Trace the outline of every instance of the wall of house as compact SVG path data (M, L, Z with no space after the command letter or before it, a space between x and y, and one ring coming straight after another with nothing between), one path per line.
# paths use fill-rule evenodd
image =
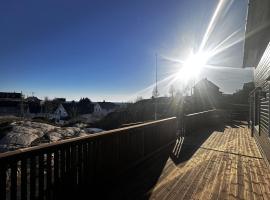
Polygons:
M269 25L270 17L270 1L268 0L249 0L248 19L247 17L246 33L244 56L244 66L247 67L253 67L257 65L259 61L265 50L269 40L270 40L270 23Z
M102 110L100 106L98 105L100 104L95 104L94 109L94 114L96 115L100 115Z
M254 103L254 108L256 107L258 108L259 116L259 126L255 127L254 130L254 135L257 141L261 148L264 152L270 162L270 144L269 125L270 127L269 118L269 107L270 109L269 103L270 105L269 96L269 90L270 88L268 79L270 75L270 43L269 43L259 63L254 72L254 75L255 87L261 87L261 91L266 92L266 96L265 97L258 95L258 101L257 105L255 104ZM255 102L255 98L254 101Z
M63 118L68 117L68 113L67 112L63 106L64 105L60 104L54 113L57 117L59 119Z

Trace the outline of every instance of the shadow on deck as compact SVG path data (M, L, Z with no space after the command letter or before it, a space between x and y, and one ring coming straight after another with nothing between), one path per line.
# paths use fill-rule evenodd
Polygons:
M246 125L241 122L235 122L232 124L210 128L190 133L185 138L178 138L175 145L160 152L145 162L137 166L131 173L124 176L119 180L109 183L101 189L96 191L100 199L106 198L107 199L226 199L230 198L235 199L270 199L270 171L264 162L253 138L250 137L250 133Z
M170 158L173 160L176 165L180 163L184 162L190 159L192 156L211 135L211 134L215 132L224 133L225 128L244 128L247 124L244 122L238 121L234 121L231 123L227 123L225 126L225 124L214 127L208 127L195 131L189 132L185 138L180 138L178 139L174 148L171 154L170 153Z

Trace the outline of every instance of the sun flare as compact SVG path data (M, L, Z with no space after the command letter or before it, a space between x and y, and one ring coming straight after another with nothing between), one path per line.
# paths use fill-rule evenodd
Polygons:
M185 82L186 82L192 79L197 78L200 73L202 69L206 64L209 58L209 55L206 53L200 52L202 53L193 54L193 52L183 64L181 68L178 72L177 77L181 80Z

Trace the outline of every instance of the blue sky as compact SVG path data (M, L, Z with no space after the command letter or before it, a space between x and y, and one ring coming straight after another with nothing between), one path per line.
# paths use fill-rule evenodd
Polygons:
M158 53L158 77L160 81L171 73L174 63L163 58L185 59L187 55L187 49L198 47L217 4L218 0L120 0L56 1L0 1L0 91L23 91L27 96L34 92L39 98L50 97L65 97L69 99L78 99L86 96L95 101L102 100L121 101L132 100L136 95L147 97L151 96L151 91L142 93L138 92L152 84L155 79L155 53ZM234 67L234 69L224 67L204 70L200 78L207 77L218 85L222 91L230 93L241 87L243 83L252 80L251 70L241 70L243 42L240 42L211 59L211 63L217 66ZM225 0L227 5L220 16L217 24L209 39L206 48L211 48L223 40L234 31L239 30L232 40L236 40L243 37L246 12L247 0ZM166 88L160 92L163 96L166 92Z

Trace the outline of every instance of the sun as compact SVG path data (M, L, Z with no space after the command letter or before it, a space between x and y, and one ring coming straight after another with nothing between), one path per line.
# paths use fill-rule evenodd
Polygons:
M192 79L197 78L200 73L202 69L206 64L209 58L209 56L208 54L204 52L202 52L195 54L191 53L191 54L185 62L184 61L181 68L178 72L177 75L178 79L182 81L187 82Z

